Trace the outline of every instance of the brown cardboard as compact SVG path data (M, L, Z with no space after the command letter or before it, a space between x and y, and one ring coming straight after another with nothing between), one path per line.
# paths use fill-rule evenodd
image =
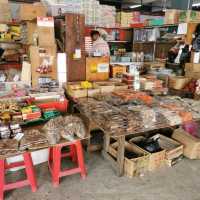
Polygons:
M2 1L4 2L0 2L0 21L7 22L11 21L11 12L9 4L8 5L7 1Z
M177 24L179 22L179 18L180 10L172 9L168 9L170 10L166 10L165 15L165 24Z
M200 64L188 63L186 63L185 67L185 71L190 72L196 72L200 73Z
M175 130L172 136L172 138L176 140L182 144L184 145L184 153L183 151L184 156L185 156L191 159L200 159L200 139L193 136L189 134L185 131L182 129L180 128Z
M25 4L20 4L19 11L18 10L19 15L19 17L18 15L19 20L24 20L24 21L28 20L32 20L37 18L37 16L44 17L47 15L47 10L42 3L29 4L23 3Z
M183 10L181 11L180 12L179 19L179 23L183 23L194 22L199 22L200 20L200 13L199 11L187 10Z
M55 36L54 27L37 27L38 36L38 40L39 46L47 46L54 45L55 43Z
M26 23L27 27L27 44L32 45L34 44L34 34L37 33L37 26L35 22L28 22Z
M200 79L200 72L192 72L186 71L185 74L185 76L191 79Z
M184 88L190 81L191 79L188 77L180 76L176 76L174 77L170 77L169 80L169 88L175 89L176 90L180 90Z
M50 56L53 56L53 63L51 68L52 70L53 71L47 74L41 74L37 72L37 68L40 66L41 62L39 51L41 47L34 46L30 46L30 57L31 65L32 81L32 85L33 87L38 86L38 80L40 76L45 77L43 76L50 77L53 79L57 79L57 72L56 59L56 55L57 49L56 45L51 45L53 46L43 46L43 47Z
M109 79L109 57L87 57L86 60L86 80L91 81L105 81ZM104 64L108 65L108 71L106 72L99 72L98 69L100 65L104 65Z

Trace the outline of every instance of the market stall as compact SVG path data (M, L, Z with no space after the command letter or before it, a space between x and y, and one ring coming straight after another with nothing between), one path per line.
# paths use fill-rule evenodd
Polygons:
M176 97L169 96L163 97L156 97L154 98L142 92L135 92L132 90L120 90L112 93L102 94L98 94L92 98L93 97L83 98L79 98L75 100L75 106L81 114L88 118L90 129L97 128L104 132L104 144L102 154L111 164L117 172L120 177L124 172L124 163L126 136L133 136L144 135L151 131L155 131L159 132L159 130L169 128L174 129L184 123L194 119L198 121L200 118L200 113L198 107L199 103L198 101L183 99ZM113 140L118 142L117 151L115 159L110 155L110 150Z

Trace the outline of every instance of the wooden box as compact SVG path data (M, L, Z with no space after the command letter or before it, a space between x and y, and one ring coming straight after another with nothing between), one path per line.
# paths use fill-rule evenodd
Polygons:
M100 92L103 93L110 93L114 91L115 90L115 86L113 82L108 82L110 81L106 82L96 82L92 85L96 86L94 87L100 89Z
M124 90L128 89L128 85L124 83L118 82L120 83L116 82L115 85L115 91L120 90Z
M166 164L165 161L166 150L161 150L161 151L153 153L150 153L149 162L148 169L149 171L153 171L158 169L162 167ZM145 139L143 136L138 137L133 138L129 141L131 144L135 144L137 146L135 143L136 142L141 141ZM139 146L138 148L140 148Z
M185 131L181 128L177 129L176 129L173 134L172 137L174 139L182 144L183 144L184 147L183 152L184 156L185 156L191 159L200 159L200 138L197 138L191 135Z
M183 155L183 146L182 144L178 142L173 139L167 137L163 135L158 134L153 137L155 137L159 138L159 143L161 148L165 150L166 150L166 159L167 163L171 166L174 160L179 158L179 157Z
M125 151L124 168L124 172L125 176L132 178L132 177L141 175L148 171L149 158L149 154L145 151L133 144L131 144L127 142L125 142ZM109 148L109 152L112 156L116 158L117 156L117 154L118 142L111 144ZM126 152L128 152L132 154L135 154L135 156L131 158L126 157Z
M67 86L66 84L66 89L67 95L68 93L71 97L76 98L87 97L87 89L83 89L81 86L81 83L79 82L68 82Z
M109 79L109 57L87 57L86 60L86 80L91 81L105 81Z
M126 73L126 66L118 65L110 65L110 77L113 78L122 78L123 74Z

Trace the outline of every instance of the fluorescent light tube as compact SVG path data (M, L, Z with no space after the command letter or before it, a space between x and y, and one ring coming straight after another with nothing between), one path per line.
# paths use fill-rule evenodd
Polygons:
M194 3L193 2L192 7L196 7L200 6L200 3Z
M136 8L143 6L140 4L136 4L138 5L132 5L128 8L133 8L131 9Z

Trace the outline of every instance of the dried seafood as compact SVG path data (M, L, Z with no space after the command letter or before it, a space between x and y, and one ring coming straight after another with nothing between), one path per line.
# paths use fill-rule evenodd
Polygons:
M44 134L42 133L38 130L32 129L33 130L28 130L24 132L24 135L20 142L20 150L34 149L38 149L46 147L48 147L48 141Z

